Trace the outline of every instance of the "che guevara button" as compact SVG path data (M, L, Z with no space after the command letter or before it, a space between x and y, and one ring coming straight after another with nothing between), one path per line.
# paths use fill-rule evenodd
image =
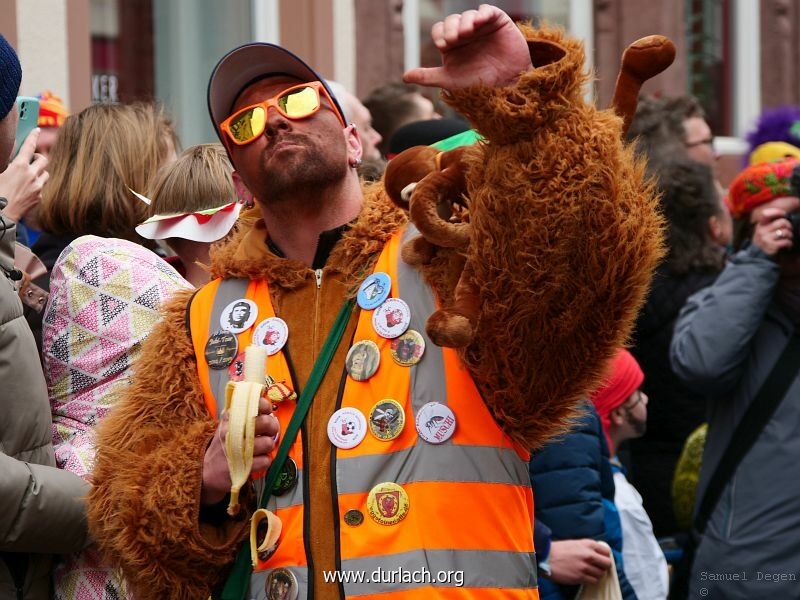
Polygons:
M367 500L368 510L372 519L378 523L384 525L395 525L405 518L409 510L409 499L405 490L398 484L391 482L385 482L377 485L370 490Z
M403 429L405 424L405 414L402 405L398 402L392 399L385 399L376 403L371 409L368 422L370 430L375 437L384 441L389 441L399 436Z
M373 312L372 323L375 330L379 335L385 338L392 339L397 337L404 333L409 327L411 316L410 309L407 303L399 298L389 298Z
M271 356L282 350L288 339L288 326L285 321L278 317L270 317L260 322L256 327L253 334L253 343L259 346L265 347L267 351L267 355Z
M345 365L350 377L356 381L365 381L374 375L378 368L380 363L380 350L377 344L370 340L362 340L355 343L348 352Z
M296 486L298 479L298 468L296 463L291 457L287 457L284 463L280 473L273 486L272 493L275 496L281 496L285 494Z
M299 588L297 580L294 574L289 570L285 568L276 568L270 572L266 579L265 586L266 598L270 599L289 600L295 600L298 598Z
M364 520L364 515L360 510L356 509L351 509L346 512L344 516L344 520L346 524L352 527L356 527L362 524Z
M402 366L412 366L420 361L425 350L425 341L421 334L414 330L409 330L391 341L391 353L393 358L396 363Z
M256 321L258 314L258 308L254 301L245 298L241 298L232 302L225 307L220 316L220 326L223 330L238 334L250 328Z
M415 423L416 429L419 435L423 440L432 444L440 444L448 440L454 433L456 426L456 419L452 410L447 406L438 402L431 402L424 405L417 413Z
M343 449L349 449L358 445L365 438L367 426L366 419L360 410L350 407L346 407L338 410L330 417L328 424L328 436L331 442L337 447Z
M222 370L230 366L237 354L238 350L238 341L235 335L227 331L223 331L214 334L209 338L205 346L204 355L209 368L216 370Z
M357 302L360 307L365 310L372 310L380 306L389 296L391 289L391 279L389 275L383 272L375 272L366 278L360 287L357 296Z

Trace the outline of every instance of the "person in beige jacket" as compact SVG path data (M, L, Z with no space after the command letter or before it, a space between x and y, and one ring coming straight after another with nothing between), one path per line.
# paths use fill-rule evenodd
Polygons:
M23 308L14 286L21 273L14 269L15 223L1 214L8 200L0 197L0 408L2 415L0 422L0 600L36 600L50 598L52 554L75 552L84 547L88 539L84 498L88 493L88 485L79 477L56 468L51 439L51 417L46 386L33 336L23 316ZM5 171L13 147L17 120L16 98L21 78L21 68L14 49L0 35L0 172Z

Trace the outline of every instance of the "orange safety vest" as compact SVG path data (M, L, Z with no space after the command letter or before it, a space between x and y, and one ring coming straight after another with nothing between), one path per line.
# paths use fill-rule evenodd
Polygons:
M380 347L380 367L369 380L358 382L347 376L336 407L354 407L368 417L374 404L390 397L404 407L406 425L397 438L385 442L368 433L356 448L335 450L333 487L339 564L344 579L341 586L347 598L397 600L412 598L536 600L536 564L533 543L533 501L527 466L529 452L512 441L495 422L456 351L432 345L424 331L428 316L437 308L433 294L418 272L399 258L400 243L415 233L411 226L396 233L383 249L374 270L391 275L393 297L401 297L411 307L411 328L423 335L427 346L421 362L409 368L397 365L391 357L390 340L380 337L372 327L372 311L360 310L354 341L371 340ZM205 402L211 414L217 416L224 406L224 392L228 371L210 371L203 354L207 338L219 329L219 316L226 305L243 297L256 301L260 321L274 315L266 281L214 280L197 293L190 307L190 325ZM265 599L264 582L271 571L280 567L290 570L297 580L303 599L309 586L303 512L302 438L302 431L288 454L298 464L298 485L287 495L270 498L269 507L284 524L277 551L254 569L249 597ZM405 519L393 525L381 525L370 517L366 502L371 488L386 481L400 484L408 496L409 508ZM429 444L416 433L415 415L422 406L433 401L445 404L454 412L458 424L452 437L442 444ZM268 358L268 372L275 380L292 380L282 351ZM282 403L276 414L285 432L294 410L294 403ZM343 515L354 509L365 515L358 526L347 525ZM251 341L253 328L238 335L240 353Z

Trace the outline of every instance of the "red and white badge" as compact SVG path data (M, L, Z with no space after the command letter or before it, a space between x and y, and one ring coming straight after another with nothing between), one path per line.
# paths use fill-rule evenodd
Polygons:
M328 436L330 441L337 447L343 449L349 449L355 447L363 440L366 435L367 429L367 423L364 414L356 408L346 407L335 412L330 418L328 424Z
M401 299L397 298L389 298L379 307L374 311L372 321L375 331L381 336L385 338L392 339L402 335L409 327L411 317L409 305Z
M285 321L278 317L271 317L262 321L256 326L253 336L253 343L259 346L265 347L269 356L274 355L282 349L288 340L288 326Z
M440 444L448 440L454 433L456 426L456 419L452 410L447 406L438 402L431 402L424 405L417 413L415 423L416 429L420 437L427 442L434 444Z

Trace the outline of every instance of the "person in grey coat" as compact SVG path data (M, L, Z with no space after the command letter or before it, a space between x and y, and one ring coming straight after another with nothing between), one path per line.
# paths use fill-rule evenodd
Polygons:
M7 199L0 198L0 407L2 411L0 422L0 600L43 600L51 597L51 567L53 554L77 551L85 546L88 538L84 499L89 487L76 475L56 468L51 439L51 416L46 386L34 338L23 316L23 308L14 286L20 275L14 268L15 223L1 214ZM15 51L0 35L0 173L6 169L13 145L17 120L16 98L21 78L21 69Z
M800 210L800 199L791 196L788 184L794 162L749 166L733 183L727 201L736 220L737 252L714 283L689 298L677 321L669 355L674 372L691 388L708 395L708 431L697 494L699 503L742 417L793 335L800 335L800 248L787 215ZM698 546L689 581L689 598L751 599L756 598L800 598L800 377L796 376L784 398L723 489Z

